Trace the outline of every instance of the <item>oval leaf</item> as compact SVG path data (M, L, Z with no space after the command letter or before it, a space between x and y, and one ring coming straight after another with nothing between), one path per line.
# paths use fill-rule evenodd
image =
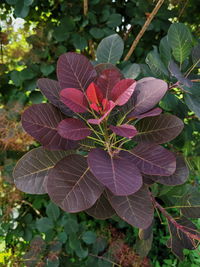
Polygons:
M101 196L91 208L87 210L86 211L87 214L97 219L106 219L112 217L115 213L115 211L110 204L107 198L106 194L103 193Z
M162 109L158 108L155 108L149 111L139 115L135 115L135 118L140 119L147 117L152 117L160 115L162 113ZM129 118L133 117L129 115L130 116L126 116Z
M61 89L68 88L74 88L79 89L83 91L88 87L91 82L93 82L96 76L96 72L93 66L88 59L84 56L76 53L70 52L69 52L60 56L57 63L57 75L61 88Z
M72 118L68 118L66 119L61 121L58 126L58 133L63 137L67 139L74 140L80 140L85 138L91 134L91 130L86 126L84 122L78 119Z
M110 125L110 129L115 133L120 136L121 136L125 137L130 138L134 137L137 133L137 131L135 127L131 125L126 124L122 124L124 125L116 126Z
M136 85L136 81L131 79L123 79L116 84L112 90L111 94L113 102L117 103L115 104L121 106L123 105L129 100L133 93Z
M173 115L169 114L161 114L161 115L154 117L145 118L139 121L136 125L138 132L138 136L134 137L134 141L147 142L151 142L155 143L160 144L171 141L172 140L180 134L184 126L183 122L177 117Z
M67 89L63 89L60 93L60 98L63 103L69 108L73 111L78 113L82 113L87 112L87 108L88 104L87 100L84 94L80 90L73 88L65 88Z
M165 177L167 176L155 176L145 175L145 178L152 180L155 182L160 183L166 185L172 186L173 185L180 185L184 183L185 183L188 178L189 174L189 170L182 156L177 156L176 163L176 170L172 175Z
M138 144L135 148L128 152L121 152L121 154L125 157L129 158L132 162L134 164L139 168L141 172L145 174L160 175L167 176L171 175L175 172L176 168L176 160L174 155L169 151L161 146L152 144Z
M97 48L97 52L96 53L98 62L103 63L109 63L116 64L120 59L123 53L124 47L124 43L120 36L117 34L113 34L103 39L99 44Z
M108 198L112 206L116 212L119 217L120 217L128 223L133 226L138 228L145 229L152 223L154 210L150 196L150 193L148 189L144 186L139 190L136 193L129 196L116 196L108 192Z
M69 155L57 163L55 167L50 171L47 184L47 190L51 200L61 207L64 211L72 213L82 211L89 208L94 205L94 204L103 192L103 188L97 180L90 171L87 164L87 160L83 156L77 155Z
M26 132L36 139L38 141L46 148L53 150L62 150L71 149L75 148L76 144L74 141L69 141L59 135L57 131L57 127L60 121L64 119L65 117L60 111L51 104L45 104L37 104L33 105L24 112L22 116L22 125Z
M63 151L50 151L46 150L42 147L39 147L32 150L27 153L20 159L15 167L13 174L15 184L18 189L26 193L33 194L43 194L47 193L45 186L49 171L54 167L57 162L69 154L69 152Z
M61 89L59 84L58 81L53 80L46 78L42 78L37 81L37 85L38 87L46 98L55 106L59 108L64 114L68 116L72 116L73 114L73 112L61 102L60 97L60 93Z
M130 116L134 117L135 116L146 112L152 109L162 98L165 94L168 89L168 87L167 83L162 80L153 78L152 77L148 77L142 79L138 81L137 82L135 90L130 100L131 101L128 101L126 109L128 110Z
M88 163L90 168L92 172L98 180L110 190L113 194L118 195L129 195L139 190L142 185L142 178L140 173L136 166L128 159L124 157L111 157L107 152L97 148L92 150L91 151L88 156Z

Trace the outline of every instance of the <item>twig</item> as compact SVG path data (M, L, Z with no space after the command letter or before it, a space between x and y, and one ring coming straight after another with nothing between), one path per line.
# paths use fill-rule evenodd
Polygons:
M164 2L164 0L159 0L155 7L151 13L148 17L145 23L140 31L133 42L132 45L129 50L127 54L124 59L124 61L127 61L131 56L137 45L145 32L153 19Z
M25 200L22 200L21 202L31 207L35 212L38 216L42 217L41 213L35 208L34 208L32 204Z
M183 13L189 1L190 0L186 0L186 2L185 3L180 11L179 15L178 16L178 20L179 20Z
M84 16L86 16L88 12L88 0L84 0L83 4Z

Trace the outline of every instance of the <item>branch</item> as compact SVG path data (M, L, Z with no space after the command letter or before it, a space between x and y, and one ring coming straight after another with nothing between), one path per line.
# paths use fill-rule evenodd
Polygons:
M133 42L131 47L130 48L130 49L124 59L124 61L127 61L131 56L137 45L145 32L153 19L164 2L164 0L159 0L155 7L151 13L148 17L145 23L140 31Z
M88 0L84 0L83 4L84 16L86 16L88 12Z

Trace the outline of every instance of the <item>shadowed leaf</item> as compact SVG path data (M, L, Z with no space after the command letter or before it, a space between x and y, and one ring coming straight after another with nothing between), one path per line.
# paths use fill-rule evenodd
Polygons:
M137 133L137 129L132 125L125 124L118 126L109 125L111 126L109 128L116 134L120 136L121 136L125 137L130 138L134 137Z
M69 52L60 56L57 63L57 75L61 88L61 89L70 88L74 88L79 89L83 91L85 91L91 82L93 82L96 77L96 72L94 68L88 59L84 56L76 53L70 52Z
M69 154L69 152L63 151L50 151L46 150L42 147L39 147L32 150L27 153L20 159L15 167L13 174L15 184L18 189L24 192L31 194L42 194L47 193L45 186L49 171L54 167L57 162Z
M91 208L87 210L86 211L87 214L97 219L106 219L112 217L115 213L115 211L110 204L107 198L106 194L103 193L101 196Z
M140 119L147 117L152 117L160 115L162 113L162 109L158 108L155 108L149 111L139 115L135 115L135 118ZM131 118L133 116L128 115L130 116L127 116L127 118Z
M181 208L181 210L182 214L186 217L195 219L196 218L200 218L200 192L196 191L197 192L192 192L187 194L182 198L181 203L182 206L185 206L185 208Z
M62 150L71 149L75 148L76 144L74 141L69 141L60 136L57 131L57 127L60 121L64 119L65 117L60 111L51 104L37 104L33 105L24 112L22 116L22 125L26 132L36 139L38 141L46 148L53 150Z
M134 164L139 168L142 173L146 174L159 175L168 176L174 173L176 169L176 160L174 155L169 151L161 146L152 144L148 144L142 143L143 144L138 144L135 148L130 151L126 152L121 152L121 154L125 157L129 158L133 164Z
M133 194L128 196L116 196L108 192L108 198L112 206L116 212L119 217L120 217L128 223L133 226L138 228L145 229L152 223L154 210L153 207L149 193L148 189L144 186L140 189L140 190Z
M57 163L55 167L50 171L47 184L47 190L51 200L61 207L61 208L67 212L73 212L71 213L82 211L89 208L94 205L94 204L103 192L103 188L97 180L90 171L87 164L87 160L83 156L77 155L69 155Z
M189 170L182 156L177 156L176 161L176 170L172 175L165 177L167 176L159 176L145 175L146 178L148 179L148 178L154 181L155 182L160 183L166 185L180 185L184 183L185 183L188 178L189 174Z
M137 123L136 122L137 131L138 129L138 134L135 138L134 136L134 141L145 142L151 142L155 143L160 144L168 142L172 140L180 134L184 126L183 122L177 117L173 115L169 114L161 114L161 115L154 117L144 118Z
M124 157L111 157L107 152L97 148L92 150L91 151L88 156L88 163L90 168L92 172L98 180L110 190L113 194L118 195L129 195L139 190L142 185L142 178L140 173L136 166L128 159Z
M195 115L199 117L200 119L200 96L190 94L186 94L185 97L185 102L189 109L195 113Z
M78 113L82 113L87 112L87 108L88 104L87 100L85 96L80 90L73 88L65 88L67 89L63 89L60 93L60 98L63 103L64 104L73 111Z
M188 87L192 87L192 83L189 79L184 77L180 70L178 66L175 62L171 60L169 64L169 67L168 67L172 75L172 76L176 77L177 80L182 84Z
M73 114L73 112L61 102L60 97L60 93L61 89L59 84L58 81L53 80L46 78L42 78L37 81L37 85L46 98L55 106L59 108L64 114L68 116L72 116Z
M120 36L117 34L113 34L103 39L99 44L97 48L97 52L96 53L98 62L103 63L109 63L116 64L120 59L123 53L124 47L124 43Z
M63 137L70 140L80 140L85 138L91 134L91 130L86 126L84 122L78 119L74 118L68 118L66 119L61 121L58 126L58 133Z

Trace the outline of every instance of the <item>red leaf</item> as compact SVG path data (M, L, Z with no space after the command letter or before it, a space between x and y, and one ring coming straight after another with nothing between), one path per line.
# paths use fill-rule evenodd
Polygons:
M116 104L117 105L121 106L123 105L129 100L133 93L136 85L136 81L131 79L123 79L116 84L112 90L111 95L112 95L112 99Z
M58 133L63 137L70 140L80 140L85 138L91 134L91 130L85 125L85 123L78 119L72 118L68 118L66 119L61 121L58 126Z
M82 113L87 112L87 101L85 96L80 90L73 88L67 88L63 90L62 90L60 94L61 98L61 101L68 107L73 111L75 112Z
M120 136L121 136L125 137L130 138L134 137L137 133L137 131L135 127L133 125L123 124L124 125L116 126L110 125L110 129L115 133Z
M88 122L92 124L97 124L97 125L101 123L109 114L116 105L115 104L113 101L109 101L109 108L105 114L100 118L98 119L89 119Z
M100 104L102 102L103 96L102 92L101 91L98 86L94 83L92 82L88 87L86 91L86 93L88 100L92 103Z

